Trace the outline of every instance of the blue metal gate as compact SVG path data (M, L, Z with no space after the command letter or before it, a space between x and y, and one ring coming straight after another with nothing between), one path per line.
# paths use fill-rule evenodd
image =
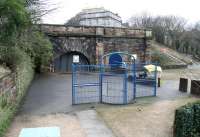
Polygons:
M121 104L126 104L131 103L134 99L138 97L151 96L156 96L156 70L151 78L140 77L142 69L145 64L133 64L127 65L123 68L119 68L113 65L83 65L73 64L72 67L72 104L93 103L98 103Z
M101 84L102 101L103 103L116 104L126 104L133 100L135 92L133 83L128 81L128 76L130 73L133 77L133 73L134 74L132 70L127 68L118 68L116 67L120 65L118 64L114 65L106 65L102 66L101 77Z
M73 63L72 68L72 103L75 104L87 103L96 102L100 102L101 96L101 79L100 72L101 67L98 65L74 65Z

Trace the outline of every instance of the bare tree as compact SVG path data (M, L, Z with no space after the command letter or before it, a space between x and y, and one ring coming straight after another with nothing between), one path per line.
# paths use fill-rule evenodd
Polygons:
M181 52L194 55L200 56L200 22L199 22L194 25L189 26L191 27L186 27L187 22L184 18L171 15L165 16L151 16L150 14L146 13L141 13L143 14L138 14L131 17L128 21L131 27L144 28L152 28L153 34L154 37L156 41L166 45L167 46Z
M80 19L81 19L79 14L78 14L74 17L73 17L66 22L65 25L68 26L79 26L80 24Z
M137 14L131 17L128 21L129 25L133 27L140 28L152 28L154 20L154 18L149 14L145 12L141 14Z
M27 8L31 16L32 21L33 23L37 23L41 21L42 16L44 16L48 14L53 11L55 11L58 7L57 8L56 4L52 4L50 0L25 0L25 5ZM49 8L50 7L52 8Z

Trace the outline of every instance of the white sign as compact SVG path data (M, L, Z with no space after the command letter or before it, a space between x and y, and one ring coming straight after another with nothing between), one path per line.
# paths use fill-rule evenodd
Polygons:
M135 59L136 61L137 57L137 54L132 54L131 59L134 60Z
M73 55L73 63L79 63L79 55Z

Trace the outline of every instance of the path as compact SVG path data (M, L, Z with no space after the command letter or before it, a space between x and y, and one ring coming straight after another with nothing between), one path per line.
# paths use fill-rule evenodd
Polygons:
M84 130L81 127L79 121L77 117L73 115L59 114L51 114L49 115L20 115L16 116L11 126L8 130L7 135L6 133L5 137L18 137L18 136L23 128L30 128L47 127L59 127L61 132L61 137L87 137Z
M85 131L87 135L87 137L114 137L114 136L110 129L108 129L108 128L105 124L98 116L96 112L97 111L91 110L86 110L88 111L84 111L78 112L76 113L80 121L81 125Z
M21 111L22 114L31 114L33 115L48 114L71 111L72 107L71 106L71 75L51 74L43 74L41 75L37 75L29 89L23 105L20 111Z
M18 137L19 134L22 128L48 127L59 127L61 131L61 137L99 137L99 135L102 137L113 137L112 133L106 126L98 117L94 110L89 110L88 109L95 104L93 104L72 106L71 93L71 75L61 74L44 74L36 76L29 89L27 95L21 108L18 114L15 118L5 137ZM88 110L89 111L82 111L83 110Z
M43 74L41 75L37 75L33 81L29 89L19 113L15 118L5 137L18 137L19 134L22 128L49 127L54 127L56 126L60 128L61 132L61 137L87 137L84 131L80 125L79 120L73 113L68 114L64 114L71 111L74 109L71 105L71 75L53 74Z

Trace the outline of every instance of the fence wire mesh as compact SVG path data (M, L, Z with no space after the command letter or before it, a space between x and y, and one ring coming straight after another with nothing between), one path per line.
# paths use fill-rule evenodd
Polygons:
M152 96L156 96L156 71L151 74L147 74L143 69L145 64L128 64L122 67L118 65L74 65L73 63L72 68L73 71L72 76L72 86L73 104L77 104L97 102L115 104L126 104L131 102L137 97Z
M144 70L144 66L148 65L149 64L145 64L139 63L141 64L135 64L136 85L136 97L141 97L152 96L156 96L157 80L157 70L150 72L149 72L146 70Z

